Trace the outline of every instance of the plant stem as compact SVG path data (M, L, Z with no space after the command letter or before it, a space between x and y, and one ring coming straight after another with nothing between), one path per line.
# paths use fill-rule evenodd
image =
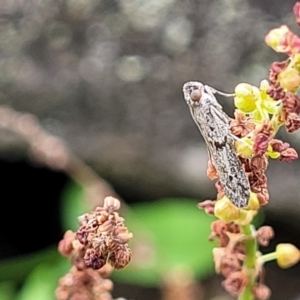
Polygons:
M269 253L264 255L260 257L260 261L263 263L274 260L278 259L277 258L277 253L275 252L271 252L273 253Z
M254 298L252 292L255 282L255 274L256 258L257 244L256 240L253 236L254 227L250 224L242 226L242 231L248 238L247 237L245 241L246 251L246 256L244 264L244 271L247 273L248 281L247 285L245 289L238 299L241 300L253 300Z

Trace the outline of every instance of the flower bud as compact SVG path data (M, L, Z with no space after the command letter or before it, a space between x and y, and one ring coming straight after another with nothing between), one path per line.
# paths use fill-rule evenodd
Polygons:
M241 157L245 158L249 158L254 155L253 146L253 141L246 137L245 137L235 142L235 147L237 152Z
M278 244L276 248L277 264L282 268L288 268L294 265L299 262L300 258L300 252L298 248L291 244Z
M270 144L267 149L267 152L266 153L270 158L275 159L279 158L280 157L280 153L274 150L274 149Z
M257 240L260 245L264 246L268 246L270 239L272 239L274 236L274 231L272 227L270 226L261 226L257 231Z
M110 211L115 212L113 211L118 211L120 208L120 201L117 199L111 196L109 196L104 199L104 208Z
M271 291L270 288L263 284L259 283L255 285L253 289L253 295L254 295L256 300L266 300L270 299L271 295Z
M280 85L282 88L292 92L299 88L300 84L300 76L297 70L295 69L286 69L286 70L279 74L278 78Z
M259 209L260 206L259 203L258 199L256 194L252 192L250 192L250 196L247 208L245 209L250 210L255 210L255 211Z
M239 209L225 196L224 195L221 199L217 200L215 206L214 210L215 216L222 220L226 222L231 222L239 218L240 216L240 209Z
M242 111L242 112L247 113L254 111L256 108L255 102L257 99L257 95L259 95L259 91L258 88L246 83L241 83L236 86L235 90L235 94L234 103L237 108Z
M269 136L263 133L259 133L255 136L254 141L253 150L258 154L263 154L267 151L269 143Z
M233 296L238 296L242 293L246 286L248 282L248 278L246 273L243 271L236 271L236 272L229 273L231 274L222 282L222 284L226 291L227 291Z
M287 53L290 49L282 45L282 42L285 38L290 32L289 28L285 25L283 25L278 28L273 29L266 35L265 39L265 43L277 52L280 52Z

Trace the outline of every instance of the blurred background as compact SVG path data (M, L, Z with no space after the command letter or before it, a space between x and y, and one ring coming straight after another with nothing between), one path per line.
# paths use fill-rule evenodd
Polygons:
M300 31L294 22L292 10L295 1L267 0L263 1L205 0L0 0L0 159L1 181L0 256L0 300L53 299L58 278L67 272L70 265L57 254L56 247L66 229L76 230L77 216L102 203L104 195L117 195L122 199L126 223L134 235L134 261L128 270L113 273L114 289L113 296L139 300L170 299L167 291L183 276L190 283L197 283L197 300L232 299L223 292L220 283L222 279L214 274L211 251L213 243L206 242L212 220L196 207L197 202L215 197L214 183L206 177L207 155L203 140L191 117L182 95L182 86L186 81L198 80L222 91L231 92L238 83L245 82L257 85L268 76L268 68L273 61L286 59L265 46L264 37L270 29L286 24L296 33ZM270 201L257 222L274 226L276 237L269 247L261 251L271 251L278 242L291 242L300 247L300 204L299 187L300 169L298 161L290 164L273 161L267 170ZM295 300L300 294L300 267L296 266L288 270L280 270L274 262L267 265L266 282L273 292L271 300ZM300 151L299 131L289 136L283 129L278 136ZM218 98L228 115L233 115L232 99Z

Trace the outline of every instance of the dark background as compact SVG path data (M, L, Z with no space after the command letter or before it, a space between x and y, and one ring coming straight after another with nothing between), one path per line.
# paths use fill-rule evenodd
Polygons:
M300 32L293 20L292 7L296 1L231 1L191 0L187 1L171 0L80 0L10 1L0 0L0 104L9 106L17 111L35 115L43 128L64 140L70 149L112 185L114 189L128 204L151 201L164 197L189 197L203 199L216 196L213 183L206 178L207 154L202 138L192 120L182 96L182 86L185 81L198 80L225 92L231 92L239 82L248 82L257 85L267 77L269 65L275 60L281 60L286 57L277 54L265 45L264 37L270 29L286 23L294 32ZM10 130L5 129L0 132L1 207L0 230L0 257L4 259L35 251L56 243L60 240L62 233L59 216L59 201L61 192L69 180L66 174L31 162L26 143ZM292 242L300 247L299 230L300 205L299 198L299 161L288 164L273 161L267 171L271 203L265 208L266 222L274 227L277 239L269 246L272 250L278 242ZM273 291L272 300L294 299L300 291L299 267L284 271L271 263L267 272L266 281ZM283 130L279 136L299 150L299 132L289 135ZM51 228L48 236L38 238L30 231L38 224L45 224ZM218 98L230 116L233 111L231 100ZM20 226L23 230L22 234L16 233ZM136 295L136 299L147 299Z

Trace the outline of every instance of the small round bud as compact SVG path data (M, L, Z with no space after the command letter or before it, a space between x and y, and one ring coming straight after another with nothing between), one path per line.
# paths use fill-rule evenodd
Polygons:
M239 296L244 290L248 282L248 278L246 273L244 272L246 271L236 271L231 273L230 273L228 277L222 283L222 284L226 291L230 293L233 296Z
M68 230L64 235L63 239L59 242L58 249L58 250L62 256L68 257L71 255L73 248L72 242L75 240L75 233L70 230Z
M255 299L260 300L266 300L270 299L271 295L271 290L265 285L260 283L254 286L252 291L255 297Z
M274 231L272 227L270 226L263 226L258 229L256 235L257 233L257 240L260 245L264 246L268 246L269 244L270 238L271 240L274 236Z
M295 69L286 69L286 70L280 73L278 77L278 78L280 85L282 88L287 90L293 92L300 86L300 76L297 70Z
M120 209L120 205L121 205L119 200L113 197L109 196L104 199L104 205L103 207L108 210L112 212L117 211Z
M246 83L241 83L236 86L235 91L235 95L234 102L236 107L240 110L245 113L253 112L256 108L256 103L255 103L258 98L260 94L259 90L258 88Z
M282 268L288 268L294 265L299 262L300 258L300 253L299 249L294 246L295 245L290 244L286 243L288 244L278 244L276 248L277 264Z
M290 32L289 28L285 25L283 25L278 28L273 29L266 35L265 39L265 43L272 48L277 52L283 52L285 53L289 51L288 47L284 47L284 45L282 45L282 41L283 41L285 36L290 33Z
M225 196L224 195L221 199L217 200L215 205L214 210L215 216L222 220L226 222L232 222L239 218L240 216L240 210Z
M192 101L196 102L200 100L202 95L201 91L198 89L196 89L192 91L190 95Z
M245 137L235 142L235 147L237 151L238 154L244 158L248 158L252 157L254 153L253 149L253 145L254 143L249 138Z

